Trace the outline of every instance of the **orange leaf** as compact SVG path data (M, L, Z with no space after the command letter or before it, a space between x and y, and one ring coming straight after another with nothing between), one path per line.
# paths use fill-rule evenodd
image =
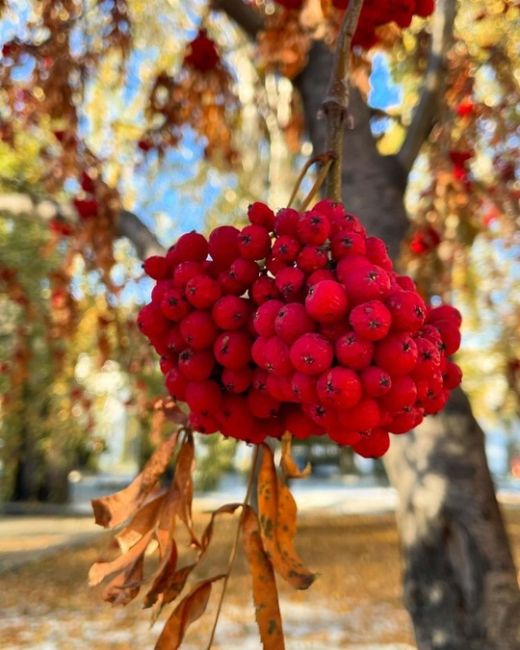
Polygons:
M211 592L212 583L223 578L223 574L207 580L198 583L182 601L178 605L169 618L156 643L155 650L175 650L179 648L188 626L202 616L207 606Z
M259 516L263 545L277 573L297 589L307 589L312 583L316 576L305 568L294 548L294 539L296 532L296 505L293 497L286 485L281 482L277 475L272 451L269 446L264 444L258 482L258 494Z
M282 453L281 460L281 464L284 474L289 478L299 479L306 478L311 474L312 470L310 463L308 463L304 469L300 470L292 455L292 435L287 431L282 438L282 445L281 449Z
M143 507L138 510L130 522L122 531L117 534L115 538L120 548L122 553L125 553L145 535L148 531L152 530L160 508L166 495L163 493L147 502Z
M104 527L113 527L123 522L145 502L146 498L156 484L159 478L164 473L177 442L177 431L156 449L142 471L129 486L112 495L93 500L92 504L96 523Z
M170 548L170 543L174 533L177 516L183 521L191 536L191 543L199 548L200 544L193 529L191 510L193 491L192 471L194 459L194 450L193 435L187 434L177 456L175 464L175 474L160 511L156 527L156 534L159 545L161 557L169 556Z
M256 618L264 650L284 650L285 646L275 578L273 568L263 548L257 516L251 508L247 505L242 518L242 532L244 548L250 567L253 585L253 597L255 605Z

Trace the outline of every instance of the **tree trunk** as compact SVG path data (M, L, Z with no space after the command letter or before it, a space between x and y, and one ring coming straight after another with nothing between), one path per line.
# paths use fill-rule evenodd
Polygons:
M391 448L385 459L387 472L400 497L398 520L403 546L405 570L404 581L405 601L413 621L419 650L513 650L520 647L520 599L515 568L486 460L483 434L462 391L455 391L444 413L431 417L415 431L405 436L393 436ZM357 90L352 89L350 107L353 126L345 138L342 179L344 201L347 206L361 217L369 233L385 239L394 260L408 226L403 198L407 180L396 157L379 155L370 131L368 108ZM318 116L322 98L326 96L332 54L322 45L317 43L311 50L308 66L296 81L302 96L308 130L316 153L324 150L324 127Z

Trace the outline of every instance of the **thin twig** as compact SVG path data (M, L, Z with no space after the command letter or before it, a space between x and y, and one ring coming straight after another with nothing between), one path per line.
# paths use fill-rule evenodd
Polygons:
M287 205L287 207L291 207L296 197L298 191L309 169L313 164L317 163L322 165L333 159L335 155L333 152L327 152L322 154L319 154L309 159L305 164L298 177Z
M327 128L327 150L335 152L337 157L331 166L327 182L327 196L337 201L341 201L341 157L343 146L344 132L348 110L349 96L348 77L350 65L350 55L352 39L356 29L364 0L350 0L341 25L337 40L332 72L328 92L322 106L325 115Z
M312 187L310 191L302 203L301 210L305 210L318 193L321 187L327 178L332 165L334 164L335 159L334 155L325 162L317 177L315 182Z
M253 454L249 478L245 497L243 502L234 540L225 575L214 622L210 637L206 650L210 650L212 646L227 586L233 567L236 558L241 528L247 506L250 500L254 482L255 470L258 462L260 446L255 444L255 449Z

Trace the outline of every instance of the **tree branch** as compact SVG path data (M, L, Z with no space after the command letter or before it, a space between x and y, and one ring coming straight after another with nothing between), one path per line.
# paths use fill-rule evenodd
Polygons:
M344 16L338 36L328 92L323 102L323 111L326 119L327 129L327 150L336 154L332 162L327 181L327 196L337 201L341 201L342 154L346 121L348 116L349 94L349 74L352 40L356 29L363 4L363 0L352 0L349 4Z
M63 206L49 199L39 199L24 193L0 194L0 213L7 213L13 216L32 215L45 221L49 221L55 218L61 218L71 221L75 220L75 212L71 207ZM134 246L138 257L142 259L155 254L161 255L165 253L165 249L145 224L132 212L121 210L116 231L118 237L127 237Z
M398 159L404 170L409 172L415 161L424 142L428 136L435 121L445 84L446 60L446 55L452 41L454 24L456 14L457 0L438 0L432 23L432 32L431 45L427 69L420 98L404 140L402 147L398 154Z
M258 11L247 5L241 0L212 0L211 4L211 8L216 11L222 11L240 27L251 37L255 38L259 31L263 30L264 26L264 21L262 16Z

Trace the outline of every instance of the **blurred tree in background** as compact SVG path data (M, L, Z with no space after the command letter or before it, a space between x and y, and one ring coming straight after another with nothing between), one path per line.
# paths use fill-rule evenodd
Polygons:
M135 306L145 300L149 286L139 273L139 260L168 246L181 231L243 220L248 202L259 198L278 208L286 204L299 168L312 151L323 152L323 123L317 118L330 75L331 53L342 1L271 2L150 0L30 2L11 0L2 5L0 89L0 330L4 493L12 498L60 498L65 474L74 466L88 466L102 446L93 433L90 397L75 377L79 354L89 354L99 362L117 361L133 389L129 404L143 432L151 431L152 446L160 437L163 423L155 406L161 379L153 356L132 325ZM391 252L434 304L448 298L464 311L466 343L460 357L475 415L490 427L514 426L518 421L520 372L518 265L518 37L519 8L515 2L438 0L434 18L409 20L398 6L395 20L359 37L353 56L351 127L346 137L342 179L345 204L361 217L370 233L385 238ZM485 458L483 434L463 393L457 394L446 411L407 436L394 440L385 466L400 495L400 521L405 557L406 597L421 648L511 648L520 614L516 576ZM205 456L212 470L228 460ZM439 629L443 637L434 647L427 643Z

